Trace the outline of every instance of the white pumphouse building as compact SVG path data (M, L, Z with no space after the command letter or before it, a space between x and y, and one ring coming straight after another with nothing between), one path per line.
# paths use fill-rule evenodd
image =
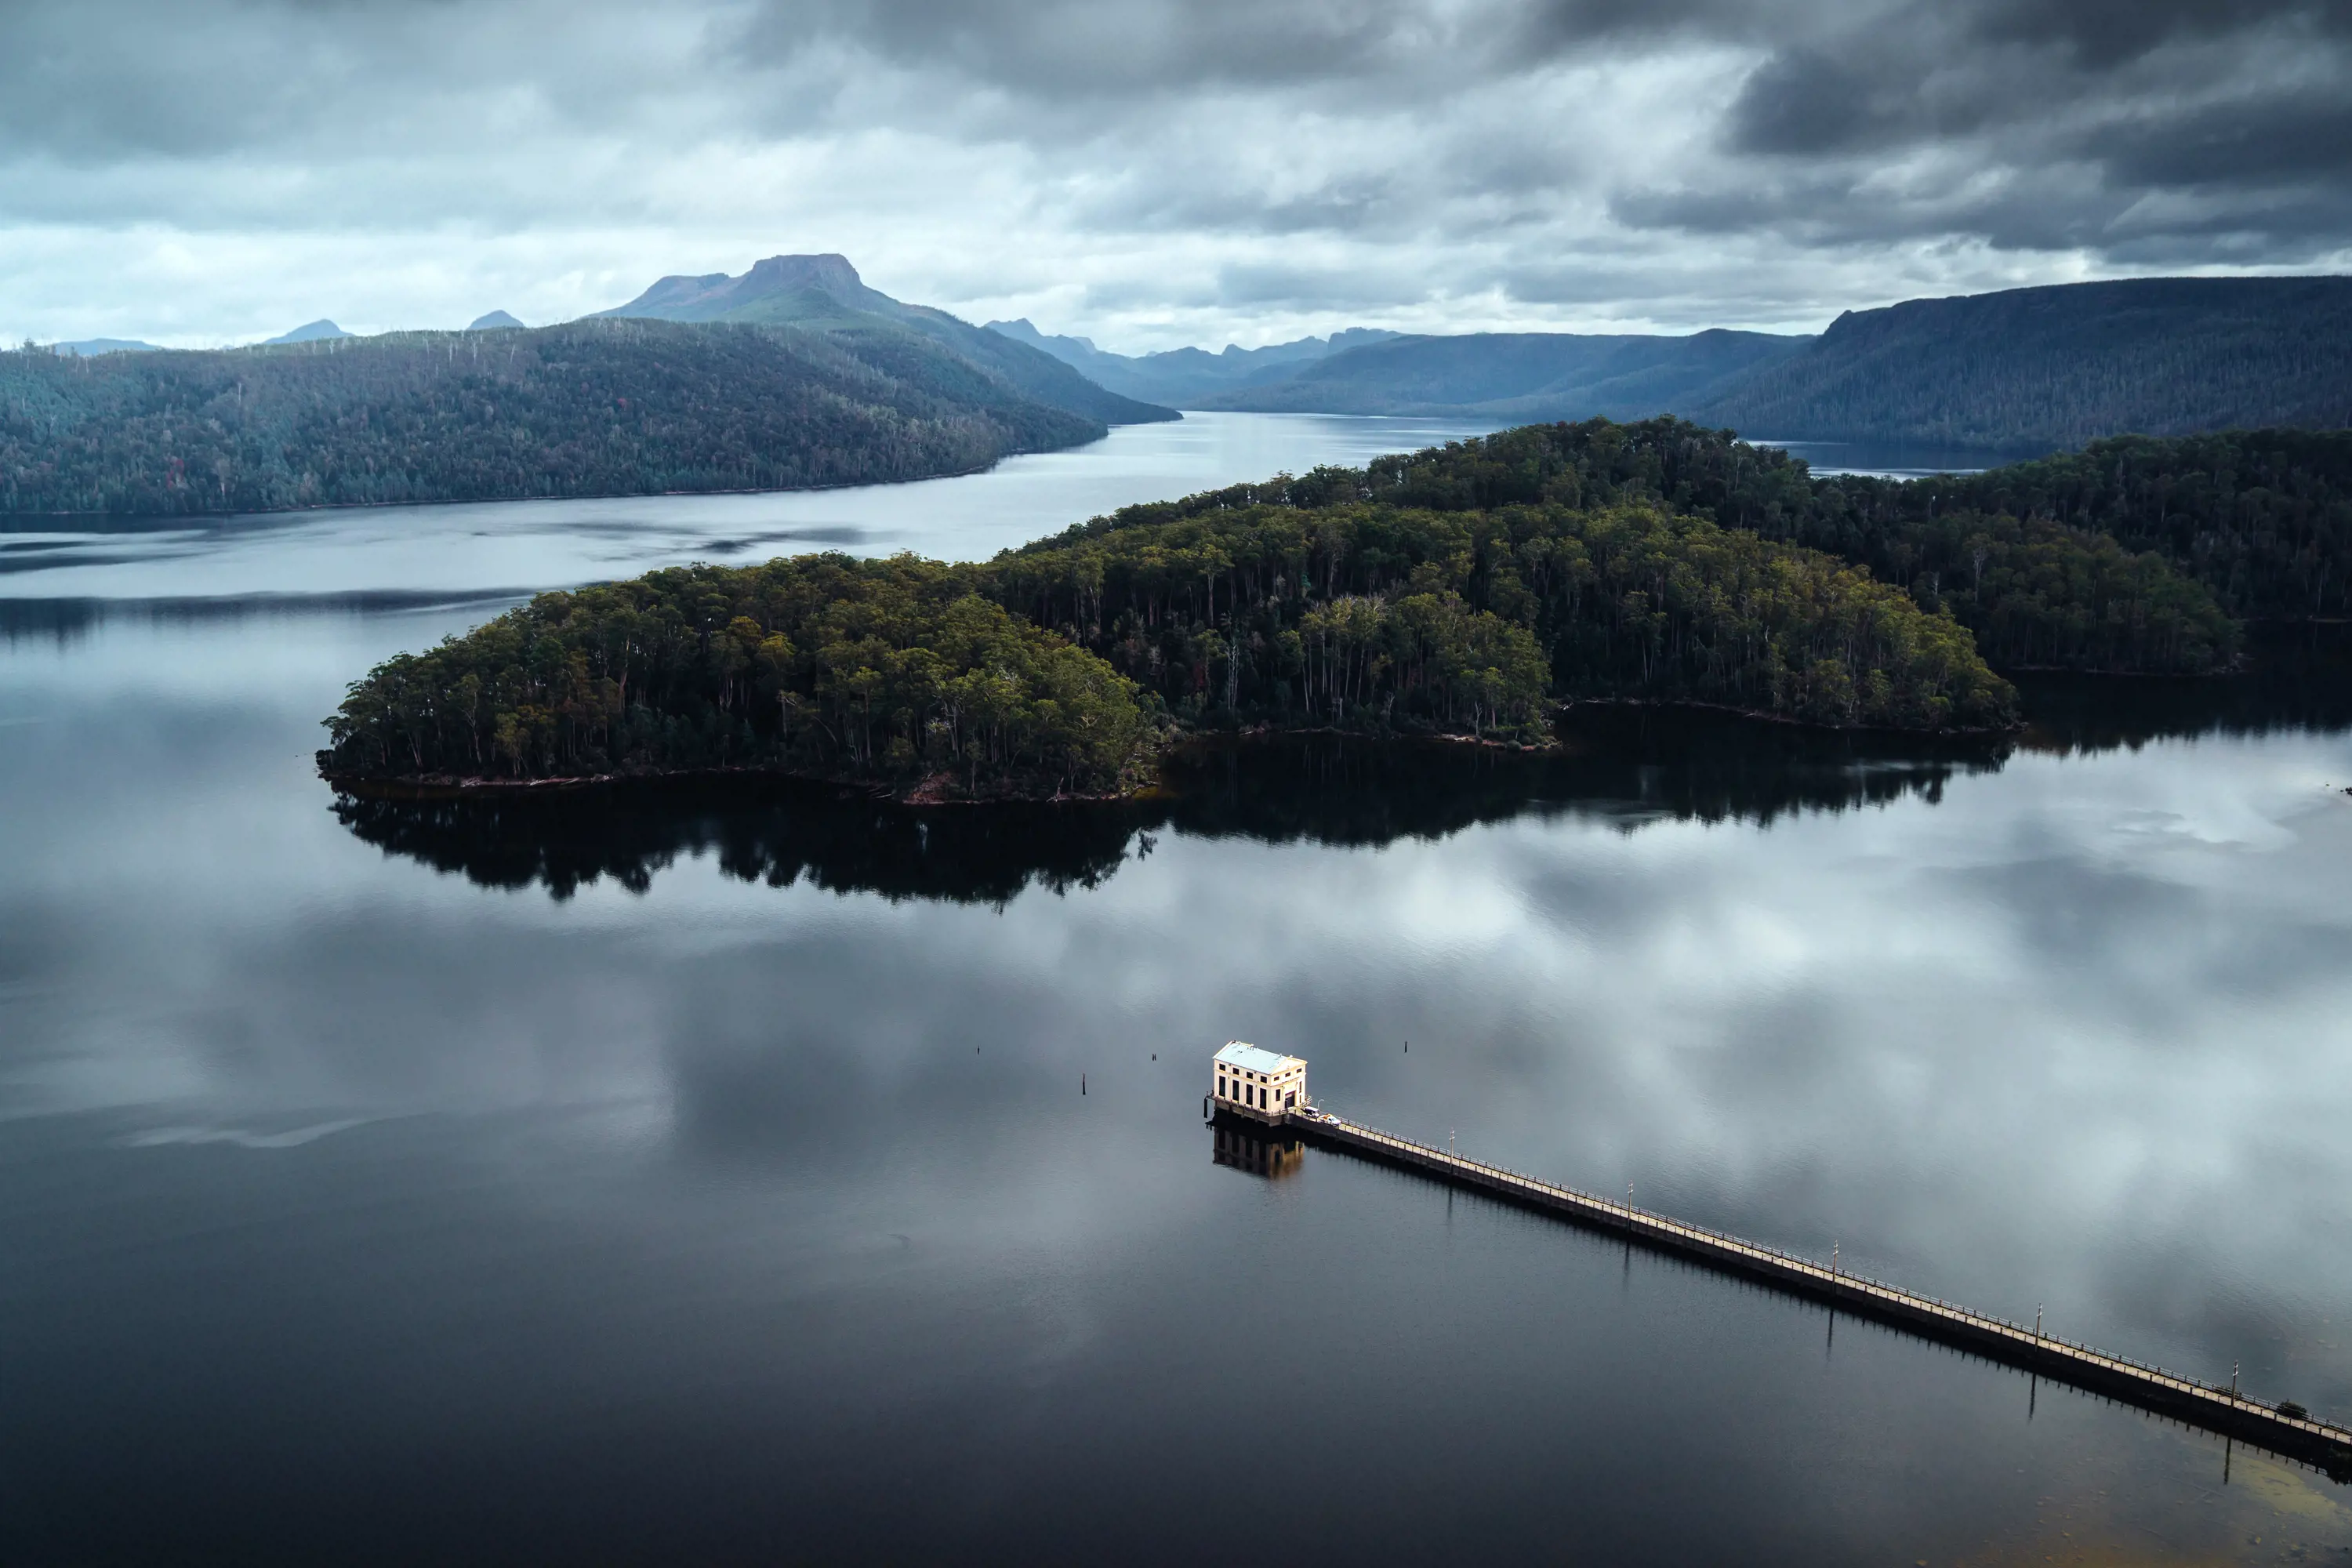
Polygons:
M1229 1042L1214 1056L1213 1100L1216 1109L1273 1123L1308 1106L1305 1059L1269 1052L1246 1042Z

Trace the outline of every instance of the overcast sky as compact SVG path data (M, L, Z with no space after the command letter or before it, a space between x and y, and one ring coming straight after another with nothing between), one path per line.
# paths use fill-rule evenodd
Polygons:
M1408 330L1819 328L1843 308L2029 283L2168 271L2352 271L2352 0L877 0L437 3L434 0L0 0L0 333L48 339L116 335L184 345L249 339L325 315L355 331L457 325L500 307L536 325L621 302L666 272L737 271L774 252L839 250L887 292L980 319L1017 314L1121 351L1274 341L1360 323Z

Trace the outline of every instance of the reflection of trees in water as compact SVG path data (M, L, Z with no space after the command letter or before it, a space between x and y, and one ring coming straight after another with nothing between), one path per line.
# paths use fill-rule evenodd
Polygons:
M2301 731L2334 731L2352 727L2352 628L2341 624L2257 625L2249 626L2249 669L2239 676L2189 679L2032 674L2017 679L2028 724L2020 742L2030 750L2064 754L2137 747L2150 741L2212 733L2242 736Z
M2002 742L1832 731L1681 709L1594 706L1573 709L1559 722L1560 752L1521 753L1440 742L1382 742L1331 736L1282 738L1194 748L1172 760L1167 770L1171 826L1192 834L1373 847L1404 837L1439 838L1466 827L1530 814L1600 816L1633 828L1660 817L1769 822L1791 811L1846 809L1916 793L1933 801L1953 773L1997 768L2007 749Z
M1843 808L1918 792L1933 799L1955 768L1998 766L1998 748L1979 742L1967 756L1924 756L1917 748L1880 755L1853 737L1664 710L1580 712L1562 725L1567 753L1530 755L1440 742L1380 742L1339 736L1295 736L1190 747L1170 762L1164 788L1150 800L1108 805L906 807L837 789L760 777L633 782L576 790L423 798L339 794L336 816L362 840L489 887L543 886L559 900L607 877L638 892L681 856L711 855L727 874L782 888L802 880L835 891L999 904L1028 888L1093 887L1152 847L1154 831L1354 847L1444 836L1527 814L1597 813L1633 827L1662 816L1769 820L1791 810Z
M543 886L559 900L605 877L640 892L680 856L712 855L722 870L740 879L908 898L1000 904L1029 888L1093 888L1151 848L1155 831L1361 847L1444 836L1528 815L1606 820L1631 831L1660 819L1769 823L1791 813L1845 810L1914 796L1934 803L1952 777L1999 770L2011 749L2008 741L1827 731L1673 708L1583 707L1560 721L1560 752L1531 755L1456 744L1303 735L1192 745L1169 762L1164 788L1149 800L1109 805L906 807L832 788L754 776L628 783L574 791L428 799L337 796L337 816L362 840L489 887ZM2259 673L2221 681L2035 677L2023 686L2032 724L2021 743L2041 750L2105 749L2165 736L2352 725L2352 683L2344 679L2346 637L2305 632L2270 650Z
M362 840L489 887L521 888L538 882L561 900L605 876L637 892L679 857L711 854L728 875L780 888L803 880L833 891L1000 903L1034 884L1060 890L1097 885L1127 858L1140 814L1129 807L1013 806L911 809L828 788L746 776L717 780L650 781L523 795L481 795L432 800L338 795L333 808L341 821Z

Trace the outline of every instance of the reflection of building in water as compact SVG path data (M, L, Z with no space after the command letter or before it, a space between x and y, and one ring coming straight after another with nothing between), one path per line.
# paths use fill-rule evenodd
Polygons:
M1213 1131L1213 1158L1214 1163L1270 1178L1280 1178L1295 1173L1304 1162L1304 1144L1294 1139L1272 1139L1221 1122Z
M1213 1100L1216 1109L1275 1124L1308 1104L1305 1074L1307 1064L1303 1059L1265 1051L1249 1043L1234 1041L1223 1047L1213 1058Z

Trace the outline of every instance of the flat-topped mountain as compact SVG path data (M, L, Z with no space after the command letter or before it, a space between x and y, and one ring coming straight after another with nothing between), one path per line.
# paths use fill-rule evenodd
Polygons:
M751 320L799 323L832 320L846 321L860 314L878 314L896 318L901 310L916 310L866 286L853 265L842 255L781 255L760 260L740 277L719 273L691 277L677 274L662 278L630 303L594 314L619 317L653 317L679 321Z
M861 340L875 353L910 339L944 346L980 369L1037 401L1115 426L1175 419L1175 410L1118 395L1098 385L1048 353L978 327L935 308L908 304L865 285L856 269L842 255L779 255L758 262L741 277L720 274L664 277L634 300L597 315L609 318L652 318L688 322L724 322L790 327Z

